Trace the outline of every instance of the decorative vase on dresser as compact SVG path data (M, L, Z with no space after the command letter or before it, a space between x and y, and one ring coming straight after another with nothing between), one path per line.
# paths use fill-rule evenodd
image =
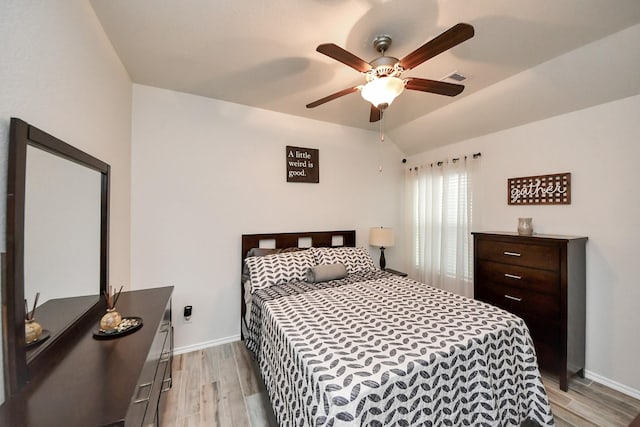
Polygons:
M558 375L561 390L567 391L570 376L577 374L584 377L585 348L586 298L586 256L585 249L587 237L544 235L525 236L506 232L474 232L474 294L476 299L492 304L515 314L525 320L533 339L540 368Z

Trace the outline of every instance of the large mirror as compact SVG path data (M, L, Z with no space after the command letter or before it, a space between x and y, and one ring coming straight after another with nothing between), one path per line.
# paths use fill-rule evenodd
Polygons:
M7 203L7 239L6 274L3 286L4 316L7 323L4 336L5 384L8 395L16 392L32 377L44 369L50 360L55 359L63 344L83 323L83 319L102 308L101 297L107 285L109 165L42 131L15 117L11 122L9 153ZM40 293L35 312L35 319L44 329L43 339L27 345L25 341L25 314L35 306L35 295Z

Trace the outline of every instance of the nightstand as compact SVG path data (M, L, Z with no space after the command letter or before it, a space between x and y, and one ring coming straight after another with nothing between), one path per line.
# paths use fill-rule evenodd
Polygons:
M405 277L408 275L407 273L399 271L389 268L385 268L384 271L391 273L398 276Z

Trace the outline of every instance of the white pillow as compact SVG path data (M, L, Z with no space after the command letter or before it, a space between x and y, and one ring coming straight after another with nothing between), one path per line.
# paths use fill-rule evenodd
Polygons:
M342 263L346 268L348 274L354 273L375 270L376 266L367 249L363 247L337 247L333 248L312 248L316 263L320 265L323 264L329 264Z
M249 273L251 282L251 292L273 286L296 280L305 280L307 269L315 265L314 255L311 250L302 250L304 251L291 252L246 258L245 261L249 269Z

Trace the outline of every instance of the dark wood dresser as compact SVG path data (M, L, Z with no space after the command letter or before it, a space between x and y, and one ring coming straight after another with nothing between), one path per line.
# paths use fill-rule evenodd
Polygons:
M50 369L33 379L21 390L9 398L0 408L0 426L139 426L160 425L159 416L162 412L163 395L171 386L171 365L173 349L171 314L171 297L173 286L121 293L116 309L124 316L135 316L143 318L142 328L128 335L108 340L97 340L93 336L102 313L84 326L79 338L59 353L60 357L52 358Z
M484 233L474 232L474 290L475 298L512 312L525 320L533 339L540 368L559 375L560 389L567 392L569 377L574 374L583 376L585 359L586 287L585 253L586 237L542 235L522 236L515 233L489 232Z

